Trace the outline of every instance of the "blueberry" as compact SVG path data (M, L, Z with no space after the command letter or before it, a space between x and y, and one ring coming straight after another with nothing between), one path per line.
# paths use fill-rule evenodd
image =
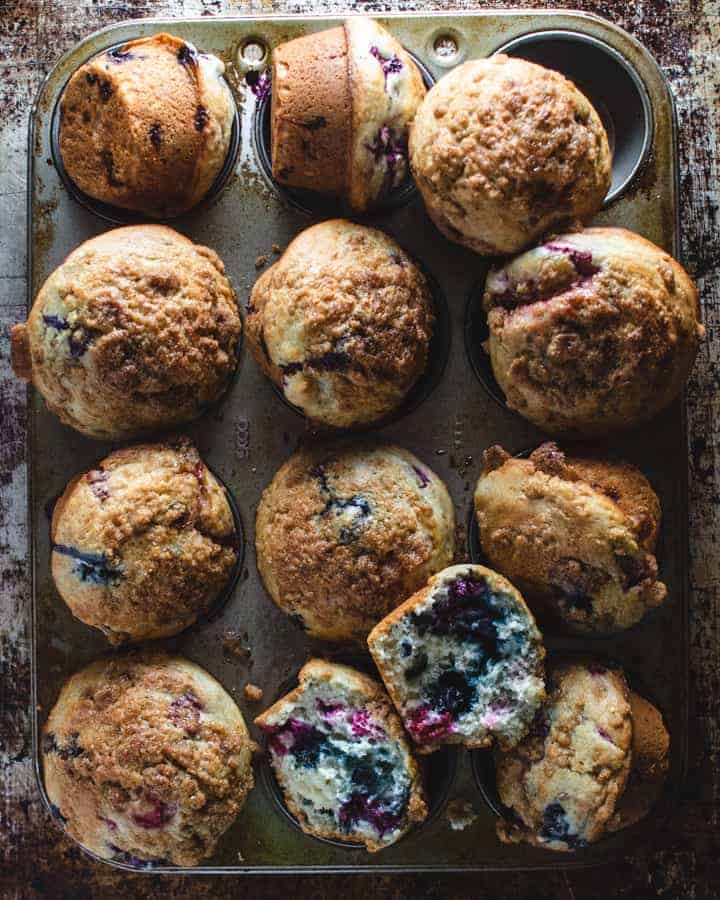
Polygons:
M600 267L593 263L592 252L586 251L566 245L554 243L545 245L547 250L562 253L568 257L574 266L577 272L584 277L590 277L596 274L600 271Z
M76 732L70 735L70 739L68 743L64 745L58 745L56 735L52 732L48 732L43 739L43 749L44 753L49 754L53 753L58 755L61 759L66 760L77 758L86 752L84 748L78 743L79 733Z
M112 586L118 583L122 576L122 570L111 566L104 554L85 552L67 545L55 544L52 548L54 552L71 557L75 562L74 573L80 581L101 585Z
M292 718L280 726L274 726L267 730L271 734L269 744L272 752L279 756L292 755L297 765L307 768L315 767L321 754L331 750L326 736L311 724L297 719Z
M198 105L196 111L194 120L195 128L198 132L203 132L209 120L209 115L206 108L202 105Z
M553 802L546 807L543 814L543 823L540 836L546 840L562 842L572 849L576 849L587 846L587 841L570 831L570 827L564 807L558 802Z
M204 705L192 691L190 689L180 696L172 700L169 707L168 716L173 723L178 727L184 730L189 736L195 736L200 729L200 711L204 710Z
M142 812L135 812L131 813L131 817L134 823L140 827L147 830L153 830L162 828L172 820L176 812L176 807L162 801L154 795L149 795L145 798L150 805L146 811Z
M195 65L197 62L197 55L194 49L190 45L183 43L177 52L177 59L180 64L184 66L191 65Z
M55 315L51 315L43 314L42 318L45 325L56 330L63 331L69 329L69 325L66 319Z
M263 100L271 93L271 77L268 69L261 72L255 71L249 71L245 77L246 82L259 102Z
M432 707L442 712L448 712L455 718L459 717L469 709L475 696L475 691L464 674L455 670L449 670L442 673L439 677L429 688L428 695Z
M405 678L409 681L415 679L427 669L428 663L428 658L427 653L423 650L419 650L416 654L410 665L404 671Z

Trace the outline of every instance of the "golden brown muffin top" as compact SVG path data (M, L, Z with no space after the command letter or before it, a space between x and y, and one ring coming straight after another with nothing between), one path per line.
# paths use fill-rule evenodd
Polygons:
M229 89L220 79L223 68L219 60L199 54L192 45L167 33L128 42L92 58L74 72L61 98L60 150L67 173L82 191L90 196L113 205L163 217L175 215L195 205L207 191L225 161L234 111Z

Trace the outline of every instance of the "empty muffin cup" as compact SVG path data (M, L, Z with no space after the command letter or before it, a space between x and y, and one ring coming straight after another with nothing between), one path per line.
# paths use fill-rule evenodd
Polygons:
M607 132L612 156L612 181L606 204L617 199L628 187L648 156L652 142L653 126L651 106L648 94L641 78L627 59L611 46L590 35L564 30L551 30L522 35L499 47L496 52L522 58L560 72L574 83L586 95L597 111Z
M280 184L273 177L271 147L271 106L270 69L260 70L252 69L245 76L245 80L256 99L256 105L252 129L252 136L255 153L263 178L271 189L288 205L314 218L332 218L347 212L346 206L340 199L326 196L312 191ZM409 172L404 183L392 190L372 212L388 212L403 206L412 201L417 194L417 190ZM406 50L419 71L427 90L433 86L434 79L430 72L414 54Z
M60 138L62 114L61 108L67 85L74 74L73 72L57 98L52 115L50 129L50 148L53 162L60 179L68 193L76 202L93 214L112 225L123 225L147 222L149 217L143 212L114 205L94 198L81 189L71 178L64 164L60 147ZM174 215L162 216L157 221L168 221L185 215L190 211L196 212L204 207L217 197L225 186L234 170L239 151L240 137L240 123L239 116L233 97L233 117L228 149L223 165L209 189L202 199L189 210ZM123 49L130 41L124 41L106 48L90 57L86 63L106 54L115 54L122 59ZM228 93L232 96L232 92L228 89Z
M448 361L450 349L450 326L449 313L446 299L438 282L418 260L413 258L413 262L421 270L427 281L432 297L435 318L432 335L430 339L425 370L397 408L388 415L376 421L349 429L352 433L361 433L381 428L397 421L417 409L430 395L440 383ZM301 417L305 418L304 412L289 401L281 389L272 380L267 380L275 393L285 406ZM333 433L342 431L328 426L317 425L318 428Z

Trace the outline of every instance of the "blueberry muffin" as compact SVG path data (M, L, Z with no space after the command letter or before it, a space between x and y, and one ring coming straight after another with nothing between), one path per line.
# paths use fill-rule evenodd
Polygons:
M503 577L485 567L467 564L452 566L432 577L428 584L391 613L373 629L368 638L368 646L391 697L420 753L431 753L444 744L462 744L470 748L483 748L496 741L503 747L513 747L525 735L545 694L543 668L545 651L535 621L518 591Z
M375 206L406 179L408 128L426 92L421 73L401 45L378 23L365 17L352 17L339 27L294 39L275 48L272 58L272 176L282 184L313 190L342 199L355 211L361 213Z
M94 662L66 682L44 728L41 740L44 781L48 798L70 834L84 847L100 857L139 866L164 865L194 866L213 854L217 840L235 821L253 784L251 760L254 748L242 716L231 697L206 671L186 660L161 653L120 655Z
M432 220L446 237L483 255L500 255L518 252L562 220L589 220L601 207L611 182L611 157L607 137L599 117L587 98L562 75L525 60L500 55L467 62L453 69L430 90L415 117L409 143L411 169Z
M499 446L490 447L483 456L483 471L476 487L474 500L482 548L490 564L512 580L528 599L574 632L599 635L616 632L636 624L651 609L663 603L668 589L658 578L658 566L654 555L661 517L659 499L642 473L630 464L591 456L567 456L554 444L546 442L525 459L513 458Z
M239 541L226 492L203 463L194 446L185 438L166 443L141 445L115 451L94 468L72 480L55 506L52 521L52 574L59 593L76 618L103 631L111 643L154 639L176 635L209 610L227 583L238 557Z
M486 346L495 376L509 407L549 433L574 437L591 437L635 426L653 417L679 395L693 365L705 329L699 324L697 288L679 263L655 245L636 234L620 228L591 228L579 233L560 235L489 273L482 302L488 314L489 338Z
M377 851L394 843L416 824L424 820L428 813L420 769L410 750L399 719L381 685L350 667L313 659L300 670L298 687L282 698L254 721L267 736L270 762L285 799L285 804L306 833L322 838L363 844L368 851Z
M261 497L256 520L257 564L266 589L279 608L297 620L314 637L335 641L364 641L372 626L427 581L428 577L449 564L454 554L454 510L446 487L428 467L409 452L394 445L335 443L300 449L281 468Z
M293 240L279 261L263 273L253 288L247 318L248 343L257 362L290 402L302 410L312 422L340 429L377 422L398 407L424 371L433 324L432 298L423 274L391 238L375 229L336 219L310 227Z
M612 832L631 826L645 818L659 800L664 788L670 765L670 737L660 711L647 700L634 692L630 693L630 701L633 723L632 756L633 763L625 790L617 805L615 813L608 823L608 830Z
M570 662L550 667L547 702L538 713L529 735L514 749L496 753L496 777L500 801L512 812L512 818L497 821L498 836L505 843L524 842L550 850L571 851L583 848L599 839L605 832L626 786L632 762L632 716L627 685L622 671L594 663Z
M73 251L42 285L26 323L13 327L11 338L12 365L17 376L31 382L43 396L49 409L65 423L91 438L118 440L191 421L220 397L235 370L242 324L234 295L221 261L212 250L195 244L170 228L156 224L115 229L90 239Z
M102 202L157 218L173 217L190 209L206 195L225 163L230 144L236 104L223 77L224 64L214 56L199 54L191 44L165 33L129 42L92 58L75 71L62 95L59 144L63 165L69 177L85 194Z

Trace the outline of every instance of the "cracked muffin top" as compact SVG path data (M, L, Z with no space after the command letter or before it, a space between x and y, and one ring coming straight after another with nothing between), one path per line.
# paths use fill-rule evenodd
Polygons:
M66 173L85 194L109 204L159 218L173 217L193 207L205 196L223 167L230 144L235 105L229 89L223 78L224 64L213 56L198 53L192 45L166 33L129 42L92 58L75 72L61 97L60 150Z
M642 473L630 464L589 455L565 455L555 444L547 443L536 449L528 459L514 458L497 445L484 452L482 474L476 487L474 500L482 547L489 561L522 590L527 599L576 633L609 634L632 626L667 597L667 588L658 577L658 567L654 554L661 518L659 499Z
M525 60L500 55L464 63L451 71L430 90L415 116L410 135L410 164L430 217L445 236L484 255L500 255L518 252L562 220L587 220L600 209L611 182L611 157L607 137L599 117L587 98L561 74Z
M115 451L94 468L72 480L55 506L52 522L52 573L58 591L76 618L103 631L112 644L174 636L208 611L226 585L237 559L239 539L225 490L208 470L190 440L180 439L166 443L139 445Z
M513 750L496 753L496 778L500 800L510 811L513 817L497 823L498 836L505 843L526 842L538 847L558 851L577 851L602 837L625 789L632 762L632 716L627 685L622 671L592 662L572 662L551 666L548 675L548 700L538 713L528 736Z
M41 742L45 788L54 810L72 836L97 856L139 866L166 865L193 866L212 854L218 839L236 819L253 784L251 759L254 747L239 709L219 683L201 668L182 658L149 652L116 656L95 662L68 679L44 727Z
M114 229L84 242L50 275L38 293L27 322L12 329L12 364L17 375L33 383L43 396L51 412L84 435L101 439L125 438L193 420L221 395L236 367L239 341L242 325L233 291L218 255L163 225L142 225Z
M430 291L424 276L395 241L380 231L336 218L308 228L292 241L281 258L257 280L248 306L247 332L250 349L258 363L289 401L302 410L311 421L332 427L345 428L377 422L399 406L425 369L434 318Z
M298 676L299 686L280 699L254 721L267 736L270 761L285 798L285 803L304 831L317 837L363 844L372 853L396 842L416 824L425 819L428 813L421 770L412 754L398 717L386 693L376 681L350 667L314 659L303 666Z
M551 434L579 437L595 436L635 426L653 417L681 393L705 332L699 321L697 288L680 264L658 247L638 235L621 228L590 228L581 232L559 236L488 273L482 305L488 313L489 337L487 345L494 373L509 407Z
M375 206L406 179L408 128L426 91L422 77L411 57L389 32L371 18L350 17L343 26L308 35L277 45L272 56L272 176L281 183L324 193L345 200L353 211L363 213Z
M299 621L314 637L335 641L364 641L372 626L426 582L429 576L449 565L454 553L454 510L446 488L439 478L411 453L397 446L340 442L301 449L283 465L264 492L258 508L256 523L257 564L267 591L279 608Z

